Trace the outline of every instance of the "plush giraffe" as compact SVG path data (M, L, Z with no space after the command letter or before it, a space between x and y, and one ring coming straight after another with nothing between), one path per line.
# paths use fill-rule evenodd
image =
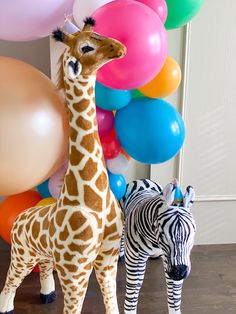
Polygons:
M37 262L40 268L41 297L42 303L49 303L54 301L56 297L53 275L53 267L57 270L60 282L64 295L64 314L79 314L81 311L91 272L94 267L102 293L107 314L115 314L119 313L116 294L116 282L117 264L123 221L123 215L113 194L110 189L100 141L98 135L94 94L94 89L97 70L104 64L111 60L123 57L126 52L125 47L116 40L100 36L92 30L95 22L92 18L87 18L83 29L71 35L65 34L59 29L54 32L54 38L64 43L68 46L63 55L62 69L63 73L63 80L70 119L69 159L68 166L59 200L53 205L29 209L18 216L13 226L12 235L11 261L5 285L0 295L0 314L13 314L14 300L16 290L26 275L31 272Z

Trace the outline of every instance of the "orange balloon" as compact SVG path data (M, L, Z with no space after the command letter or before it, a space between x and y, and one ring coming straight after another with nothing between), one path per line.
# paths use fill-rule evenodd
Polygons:
M64 162L68 144L68 133L69 125L63 100L53 84L46 76L30 65L15 59L4 57L0 57L0 195L8 195L20 193L36 186L48 178L59 169Z
M181 70L179 65L172 57L168 56L161 70L154 79L145 85L139 88L138 90L146 96L153 98L162 98L167 96L175 92L179 86L181 81Z
M0 206L0 235L6 242L10 244L11 242L11 230L14 222L16 218L21 212L34 206L42 199L40 195L37 191L29 191L15 195L10 196L6 198Z

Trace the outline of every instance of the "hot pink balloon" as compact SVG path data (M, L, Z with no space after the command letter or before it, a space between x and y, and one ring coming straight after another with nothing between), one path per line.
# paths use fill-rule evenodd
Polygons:
M115 0L99 8L93 15L96 21L95 31L103 35L114 38L122 42L127 48L127 54L124 58L110 62L104 66L99 70L97 78L99 82L109 87L117 89L134 89L144 85L153 79L161 69L167 56L167 36L162 22L155 12L146 5L137 1L129 0Z
M114 116L112 112L110 111L105 110L98 107L97 106L96 110L98 126L99 136L101 136L105 134L110 132L112 129L114 125Z
M164 25L165 22L167 17L168 11L167 5L165 0L136 0L148 6L156 12Z
M0 39L12 41L27 41L36 39L47 36L57 27L62 26L64 21L64 15L72 12L74 0L10 0L1 0L0 9Z
M65 164L49 179L48 188L49 186L49 191L53 198L58 199L60 195L61 189L64 181L64 177L66 172L67 167L65 162Z

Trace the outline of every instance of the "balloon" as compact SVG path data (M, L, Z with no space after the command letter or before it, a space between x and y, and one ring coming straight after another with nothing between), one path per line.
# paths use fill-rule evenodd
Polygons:
M114 174L123 174L127 171L129 164L129 162L127 158L121 153L118 156L112 159L108 159L106 163L109 171Z
M167 96L171 94L176 91L180 84L181 80L181 70L179 65L174 59L169 56L168 56L162 69L161 70L154 79L147 84L139 88L139 91L145 95L146 96L154 98L162 98Z
M128 104L131 100L131 92L126 90L122 90L112 89L107 87L103 85L98 82L96 82L95 95L96 100L96 104L97 106L106 110L116 110L120 109Z
M164 24L166 20L168 12L166 2L165 0L137 0L142 3L145 4L155 11L158 15L162 22Z
M166 29L171 29L178 28L188 23L198 12L201 8L203 4L204 0L183 0L179 1L173 0L166 0L166 2L168 9L168 14L167 19L165 25Z
M0 206L0 235L6 242L10 244L11 242L11 230L14 222L16 218L21 212L34 206L39 202L41 198L40 194L36 191L29 191L15 195L10 196L6 198L2 204Z
M5 195L16 194L30 189L38 185L44 181L60 167L64 161L68 145L68 120L63 100L50 80L36 69L30 65L12 58L0 57L0 166L0 194Z
M154 11L147 6L137 1L129 0L117 0L109 3L95 11L93 15L96 21L95 31L103 35L111 37L116 39L123 43L127 48L127 53L124 58L110 62L102 67L98 72L97 78L99 82L111 88L128 90L137 88L147 83L159 72L165 61L167 53L167 36L163 25L160 19Z
M110 187L113 193L117 199L118 200L119 200L125 195L126 189L126 183L125 178L121 175L113 174L109 172L108 173Z
M133 90L132 91L132 99L139 98L139 97L143 97L143 94L137 89Z
M136 160L149 164L160 163L164 162L175 156L183 145L185 134L185 130L183 121L180 115L175 108L163 100L143 97L143 98L134 99L130 104L117 112L115 119L115 127L119 141L127 153Z
M104 5L112 1L113 0L75 0L73 10L73 16L78 26L79 25L82 29L83 25L83 20L87 17L91 16L94 12L95 10Z
M58 199L60 195L61 189L64 181L64 177L67 169L65 168L67 167L63 166L49 179L49 190L54 199Z
M41 184L37 186L37 189L40 194L43 197L41 198L46 198L51 196L51 194L50 194L48 186L49 180L47 180L41 183Z
M40 201L35 205L38 206L44 206L51 205L56 203L56 199L55 199L52 197L47 197L49 198L45 198Z
M120 143L119 142L116 136L115 136L110 133L111 134L106 134L102 136L100 138L103 150L104 158L106 159L115 158L120 153L121 149Z
M73 0L25 0L10 1L8 0L1 0L0 21L0 39L12 41L27 41L48 36L55 28L63 25L64 19L64 15L72 12L73 4Z
M110 133L114 125L114 116L112 112L111 111L107 111L98 107L96 109L96 113L98 126L99 136Z

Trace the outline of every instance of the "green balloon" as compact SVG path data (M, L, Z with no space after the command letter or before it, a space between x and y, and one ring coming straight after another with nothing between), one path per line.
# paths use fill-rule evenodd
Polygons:
M145 96L137 89L133 90L132 89L131 94L133 99Z
M204 0L166 0L166 2L168 9L168 14L167 19L165 23L165 28L168 29L173 29L178 28L188 23L198 12L203 4Z

